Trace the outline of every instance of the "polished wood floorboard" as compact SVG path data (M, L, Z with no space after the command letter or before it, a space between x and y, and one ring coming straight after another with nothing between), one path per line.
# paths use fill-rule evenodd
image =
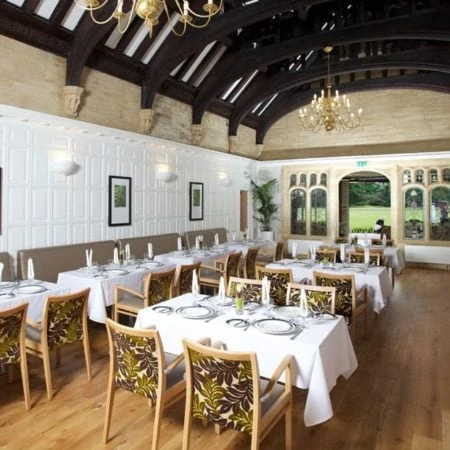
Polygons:
M305 428L303 422L305 391L295 390L294 434L294 449L389 450L393 449L434 450L450 449L450 271L409 268L397 278L393 297L389 305L377 319L371 314L369 338L365 342L359 334L355 347L360 367L349 380L339 379L331 394L335 415L330 421L315 427ZM105 402L108 359L106 338L104 326L91 324L91 340L93 367L93 380L88 382L81 347L74 347L63 353L62 366L52 370L55 395L52 401L47 401L41 360L29 357L32 409L29 413L24 410L20 376L16 376L13 384L7 384L6 375L0 375L0 449L141 449L150 447L153 419L153 413L144 399L122 391L118 392L113 413L110 442L105 446L101 444ZM226 431L220 435L214 434L213 427L204 428L196 422L192 438L192 450L209 449L220 450L249 449L249 437L237 432ZM184 405L181 401L165 413L162 428L161 450L181 449ZM284 449L283 421L263 442L261 450Z

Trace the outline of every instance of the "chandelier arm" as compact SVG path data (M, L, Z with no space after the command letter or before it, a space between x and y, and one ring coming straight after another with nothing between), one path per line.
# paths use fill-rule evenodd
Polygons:
M208 23L210 19L221 11L223 7L223 0L220 0L219 6L214 11L210 10L208 14L200 14L196 12L189 7L188 10L192 15L198 18L208 18ZM213 4L212 2L211 6L215 6L214 2ZM208 3L204 4L208 6Z
M131 23L131 22L135 16L135 8L136 0L132 0L132 5L130 11L124 14L124 15L128 14L128 19L124 28L121 27L121 22L120 18L123 16L119 12L117 16L116 16L118 24L118 31L122 34L124 34L128 29Z
M174 34L179 37L182 37L185 33L187 29L187 22L183 20L183 28L181 32L176 31L174 26L172 25L170 13L167 6L166 2L162 2L164 6L164 10L166 14L167 19L167 23L169 27ZM180 22L183 16L180 12L176 12L180 15L180 17L177 22ZM175 0L177 5L178 8L179 6L178 0Z
M188 22L189 26L190 26L197 29L201 29L206 27L210 23L211 17L210 17L202 24L200 24L198 25L192 22Z
M110 0L104 0L103 3L100 4L94 7L95 6L88 6L84 3L81 2L81 0L74 0L76 4L80 7L85 10L93 11L94 10L98 10L105 6L109 1Z
M99 25L102 25L107 23L112 20L115 17L116 11L115 9L110 16L106 19L102 21L96 19L93 14L94 9L88 9L92 20L95 23Z

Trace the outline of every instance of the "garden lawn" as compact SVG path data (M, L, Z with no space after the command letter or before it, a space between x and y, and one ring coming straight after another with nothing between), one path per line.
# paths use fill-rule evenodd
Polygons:
M390 225L390 207L383 207L365 206L360 207L349 207L349 220L350 230L354 231L355 230L373 231L375 223L379 219L383 219L386 226Z

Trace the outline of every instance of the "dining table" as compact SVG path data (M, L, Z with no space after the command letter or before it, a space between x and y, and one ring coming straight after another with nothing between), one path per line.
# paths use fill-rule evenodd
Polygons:
M356 290L360 290L363 285L367 285L369 301L371 302L374 312L379 313L386 305L393 292L392 284L385 266L369 266L367 269L363 264L351 263L343 264L339 263L329 264L325 264L314 261L310 259L284 259L267 265L268 268L288 268L292 270L293 281L297 283L306 278L312 284L314 271L337 274L353 274L355 278Z
M304 422L306 426L317 425L330 419L333 415L330 393L340 375L348 379L358 367L357 360L345 321L341 316L331 316L301 319L300 323L296 317L298 308L292 307L288 310L264 307L254 303L240 315L235 309L233 299L226 299L228 303L223 303L214 297L202 296L188 293L140 310L135 323L136 328L147 328L155 326L159 331L165 352L180 354L183 350L182 340L184 337L195 340L205 337L225 343L228 350L256 352L260 375L264 377L270 377L284 356L288 354L293 355L292 380L293 385L299 388L308 390L304 412Z
M13 282L4 281L0 282L0 310L9 309L28 302L27 318L35 322L40 322L44 311L44 307L47 297L63 295L70 293L70 289L63 287L51 282L36 280L22 280Z
M178 250L162 254L159 254L154 257L154 260L165 264L186 265L194 264L200 262L207 265L213 265L214 261L227 255L231 251L224 246L211 247L213 248L204 249Z
M116 264L111 264L99 267L85 267L75 270L60 272L58 275L57 284L62 287L68 288L72 291L80 290L89 287L90 291L88 303L88 318L96 322L104 323L107 316L107 307L114 304L114 291L116 285L121 285L142 293L144 277L151 272L159 272L169 270L175 267L174 264L166 263L162 263L158 261L150 260L148 261L135 261L124 265Z

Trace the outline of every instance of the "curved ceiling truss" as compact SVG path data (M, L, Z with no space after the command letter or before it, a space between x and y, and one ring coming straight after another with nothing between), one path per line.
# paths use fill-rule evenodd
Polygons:
M151 109L157 93L162 94L192 105L192 124L200 124L207 111L229 118L229 136L236 136L241 123L256 130L256 144L263 144L266 133L275 122L290 112L306 104L324 86L327 73L322 47L333 44L330 70L334 86L342 92L368 91L378 89L415 88L450 93L450 6L445 0L224 0L224 10L204 29L190 29L181 39L170 33L163 14L150 39L141 20L135 16L125 34L118 33L113 22L100 26L93 23L87 12L82 12L73 2L65 0L7 0L0 3L0 33L66 58L66 85L80 85L83 68L87 66L141 86L141 108ZM116 1L110 0L104 9L97 12L100 19L111 14ZM198 8L206 0L191 0L191 7ZM173 0L167 0L169 10L174 11ZM125 10L132 0L125 0Z

